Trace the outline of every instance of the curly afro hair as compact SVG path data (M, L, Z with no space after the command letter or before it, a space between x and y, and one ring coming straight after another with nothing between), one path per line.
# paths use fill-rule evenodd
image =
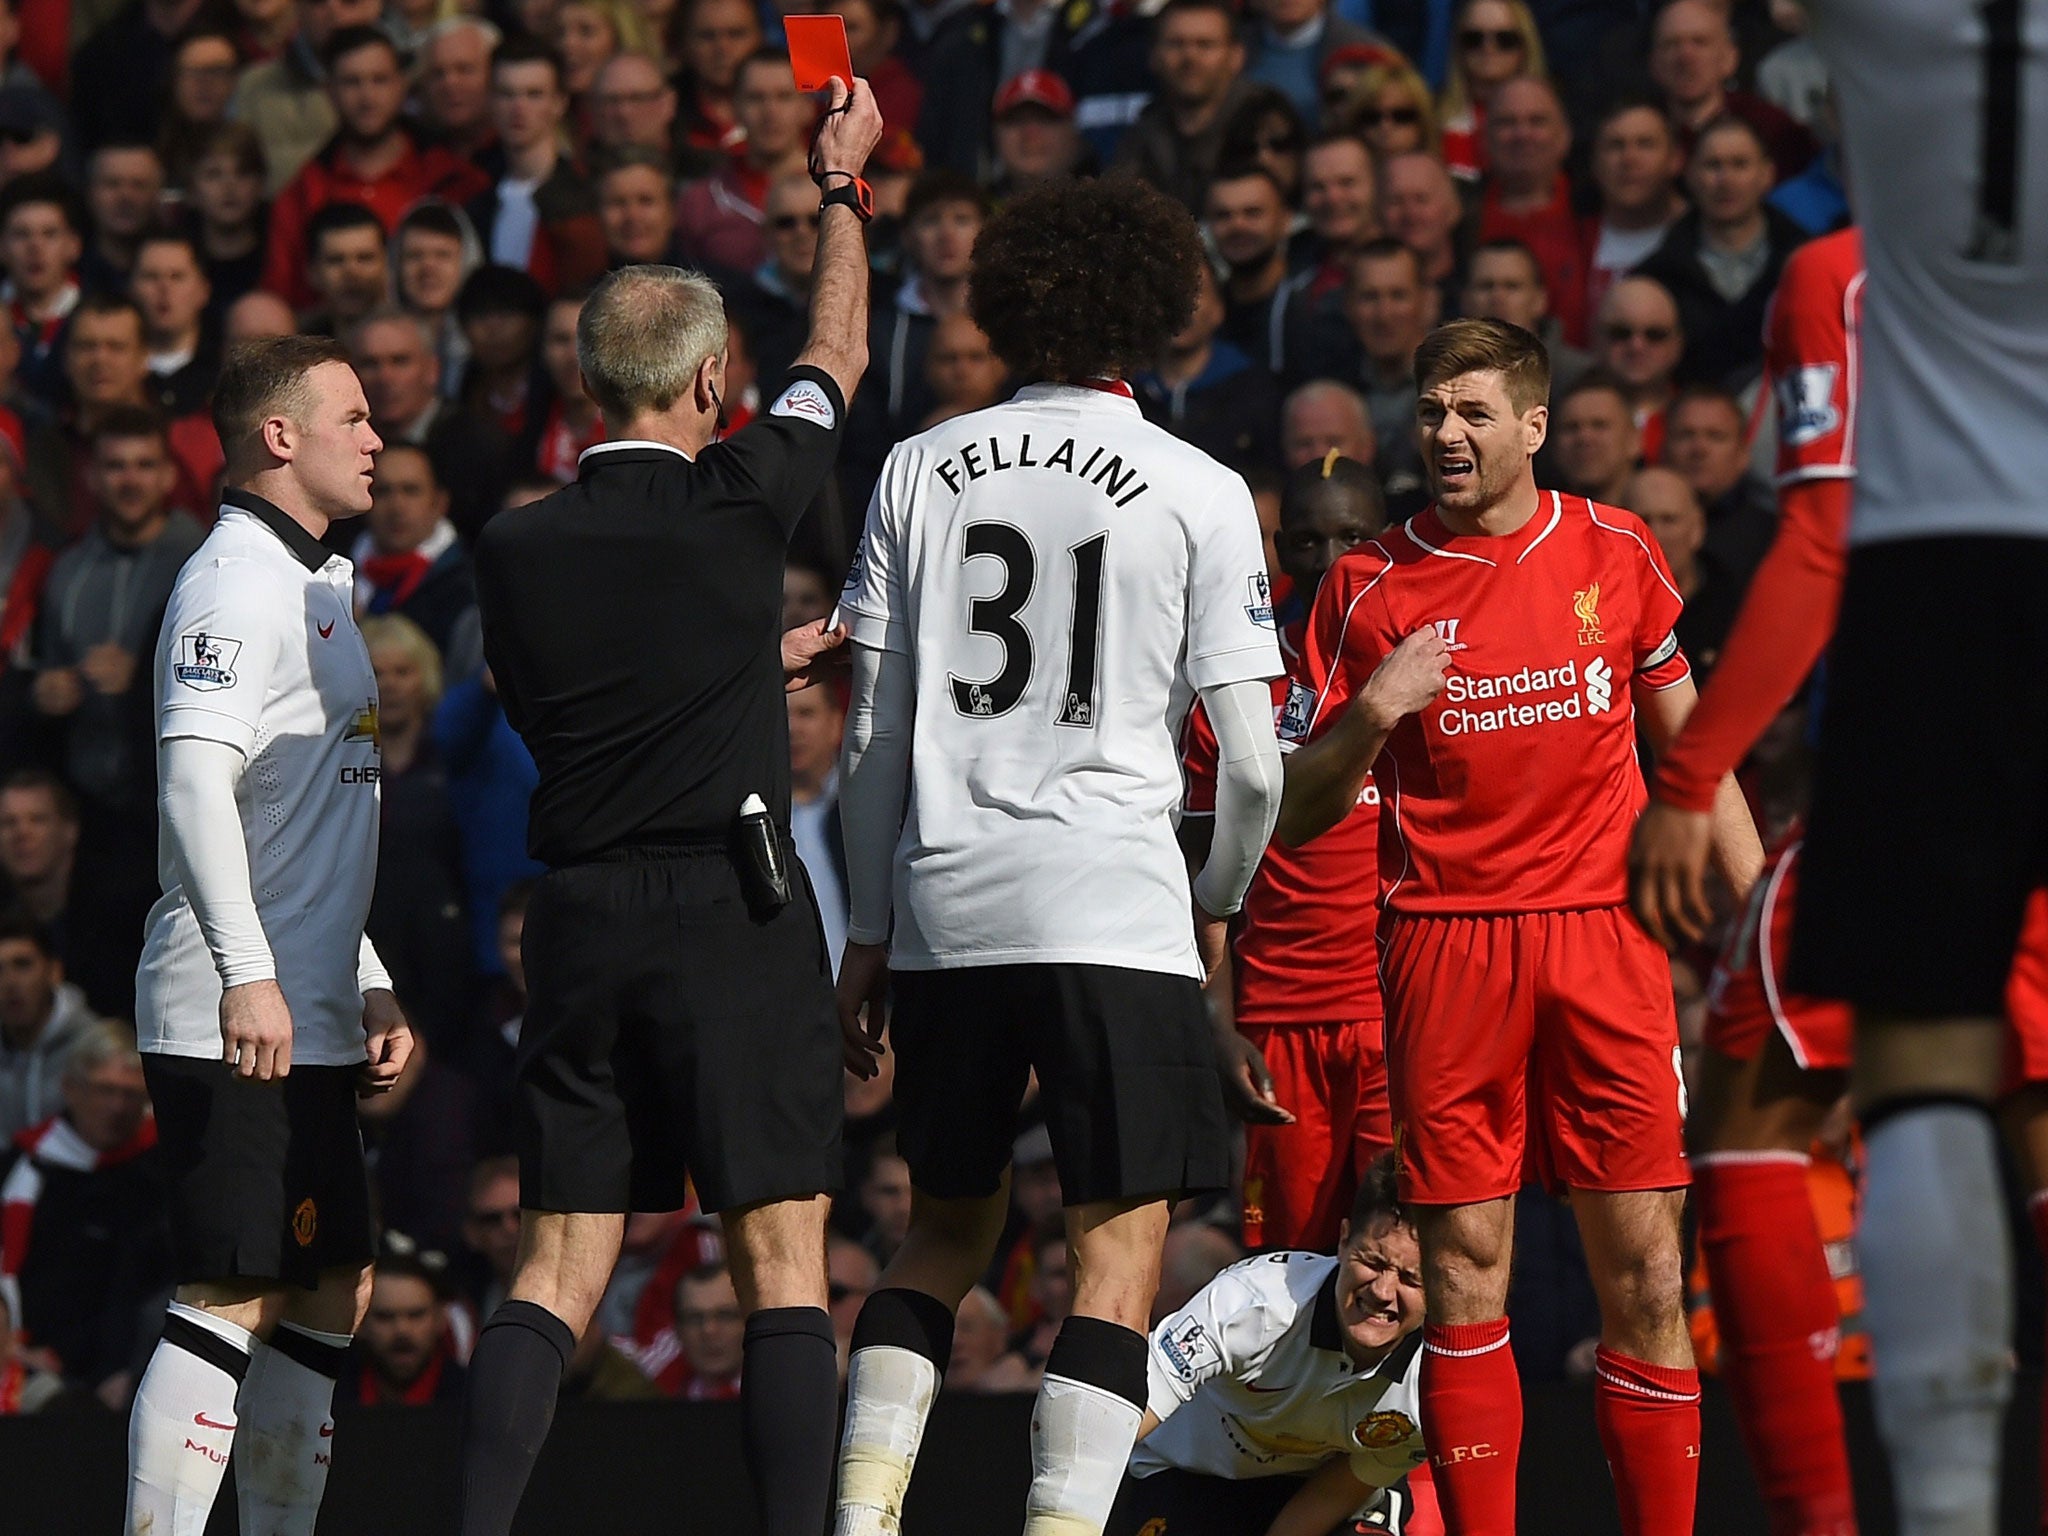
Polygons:
M1098 377L1125 377L1152 366L1168 341L1188 324L1197 300L1203 253L1195 221L1181 204L1133 178L1056 182L1022 194L1006 204L984 227L975 243L970 289L970 314L1014 375L1027 381L1069 382Z

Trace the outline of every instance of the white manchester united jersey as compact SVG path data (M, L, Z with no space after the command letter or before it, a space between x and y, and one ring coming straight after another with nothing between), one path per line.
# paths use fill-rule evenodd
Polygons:
M1864 233L1867 267L1855 438L1859 461L1851 543L1955 533L2048 537L2048 4L2018 0L1815 0L1814 37L1838 92L1848 168Z
M892 965L902 970L1028 962L1089 963L1197 976L1187 871L1172 828L1182 788L1177 740L1195 691L1280 674L1259 525L1240 476L1144 420L1132 398L1102 388L1041 384L1024 387L1012 402L952 420L896 447L885 466L841 606L856 643L909 656L917 679L910 791L895 863Z
M379 828L380 764L374 671L352 612L353 568L266 502L231 490L217 525L177 578L162 625L155 665L157 737L194 737L235 747L246 761L236 792L254 902L294 1024L293 1064L346 1065L365 1059L358 957L375 878ZM164 835L159 842L163 895L151 911L138 978L137 1025L143 1051L217 1058L222 1050L218 1014L222 985Z
M1355 1476L1371 1486L1390 1487L1425 1459L1419 1416L1420 1330L1410 1335L1374 1368L1362 1370L1345 1354L1334 1291L1338 1258L1302 1252L1280 1252L1248 1258L1224 1270L1183 1309L1153 1328L1148 1359L1148 1408L1163 1421L1133 1452L1129 1472L1140 1478L1170 1467L1232 1479L1311 1473L1334 1456L1347 1456Z

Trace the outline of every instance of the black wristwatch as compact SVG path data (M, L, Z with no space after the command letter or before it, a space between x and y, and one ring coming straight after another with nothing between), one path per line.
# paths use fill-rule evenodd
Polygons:
M825 177L845 178L837 184L822 191L820 209L836 204L848 206L864 224L871 220L874 211L871 187L862 177L846 172L824 172L817 178L822 188Z

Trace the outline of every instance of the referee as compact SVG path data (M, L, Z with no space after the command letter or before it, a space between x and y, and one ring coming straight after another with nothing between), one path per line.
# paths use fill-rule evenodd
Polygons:
M548 867L528 911L524 947L529 999L519 1047L522 1244L508 1299L482 1328L472 1360L463 1454L463 1536L505 1536L552 1417L562 1371L611 1277L628 1211L680 1208L692 1182L705 1209L723 1214L735 1283L746 1311L743 1438L765 1533L814 1536L825 1527L837 1409L836 1345L826 1309L825 1218L840 1175L841 1046L820 922L789 836L789 757L779 619L786 544L840 450L848 399L867 362L866 159L882 128L870 88L837 82L811 158L823 194L808 342L771 406L730 440L717 440L728 328L718 291L702 276L663 266L631 266L606 277L587 301L578 325L578 363L610 438L583 453L578 481L538 503L497 516L477 541L476 572L486 654L507 712L540 769L528 828L531 852Z
M179 573L160 631L155 676L163 891L151 914L136 985L139 1040L166 1168L178 1289L132 1407L126 1532L198 1536L233 1451L243 1530L311 1536L328 1473L333 1389L368 1292L372 1215L355 1099L393 1087L412 1050L411 1036L364 930L376 871L380 771L374 672L353 618L353 567L320 543L330 521L367 512L376 436L359 382L335 341L299 336L254 341L229 353L213 401L229 481L216 527Z

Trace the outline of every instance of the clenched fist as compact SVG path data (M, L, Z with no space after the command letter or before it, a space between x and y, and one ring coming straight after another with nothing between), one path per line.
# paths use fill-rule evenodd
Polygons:
M1378 730L1389 731L1402 719L1425 708L1442 690L1451 662L1448 646L1433 627L1426 627L1409 635L1380 663L1359 694L1354 707L1364 710Z

